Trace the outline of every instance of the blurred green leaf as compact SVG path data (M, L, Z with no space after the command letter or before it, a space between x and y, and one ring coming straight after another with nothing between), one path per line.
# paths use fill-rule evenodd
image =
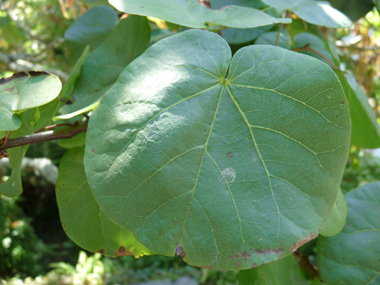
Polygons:
M349 17L352 21L356 21L367 14L370 10L372 10L374 6L374 2L375 2L377 6L377 10L379 8L378 6L379 0L329 0L329 1L333 7L339 10Z
M278 34L278 30L273 32L268 32L260 36L255 42L256 45L275 45ZM280 34L279 40L277 45L286 49L290 49L290 39L288 34L286 30L284 29L283 29Z
M368 101L368 97L357 82L354 76L348 72L344 73L337 70L337 74L343 87L350 109L352 128L352 136L351 143L361 148L370 148L372 149L380 147L380 127L375 115Z

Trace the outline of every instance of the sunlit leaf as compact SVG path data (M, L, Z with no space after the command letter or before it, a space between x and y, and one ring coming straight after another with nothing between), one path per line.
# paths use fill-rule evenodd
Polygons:
M142 0L138 1L132 0L110 0L109 3L119 10L127 13L146 16L151 16L184 26L196 28L205 28L211 25L220 25L235 28L251 28L280 23L290 23L292 19L284 18L276 18L256 9L238 6L228 6L220 10L211 10L200 4L195 0L169 0L165 1L147 0Z
M21 125L21 120L19 115L14 114L46 104L56 98L61 90L61 83L57 76L44 72L40 72L33 71L29 72L19 72L10 77L0 79L0 130L7 131L17 130Z
M279 9L287 9L292 11L299 17L307 22L317 25L322 26L333 28L341 28L348 27L352 25L350 19L339 11L331 7L329 3L325 1L303 0L262 0L262 2Z
M228 44L216 34L200 30L189 30L159 41L127 67L114 85L105 95L91 117L86 142L85 167L88 180L96 200L111 220L132 232L139 242L157 253L171 256L179 253L188 264L219 269L243 269L284 257L316 236L327 218L336 199L350 144L350 123L347 103L336 75L327 65L313 58L277 47L260 45L244 47L232 57Z

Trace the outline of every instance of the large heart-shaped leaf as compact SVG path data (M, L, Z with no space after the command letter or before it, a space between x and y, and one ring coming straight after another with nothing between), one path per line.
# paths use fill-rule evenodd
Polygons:
M124 255L133 255L137 257L153 253L139 244L130 232L113 223L98 206L91 192L87 182L84 170L83 159L84 147L71 149L65 153L60 162L58 180L56 186L57 201L60 212L60 216L63 227L68 236L80 246L90 251L99 252L107 256L114 257Z
M10 131L18 129L21 125L21 120L19 116L15 114L23 111L43 105L51 101L58 96L61 90L61 83L57 76L44 72L40 72L32 71L30 72L19 72L10 77L0 79L0 130L5 131Z
M337 71L338 76L342 83L342 85L349 103L352 125L352 144L362 148L380 148L380 126L374 113L368 101L368 97L367 96L352 74L348 72L345 73Z
M255 264L272 261L287 255L318 234L334 204L349 150L350 126L348 107L342 89L334 72L321 61L277 47L260 45L247 47L238 51L231 60L231 52L227 43L216 34L199 30L190 30L157 42L127 67L101 101L90 120L86 143L85 162L86 174L96 200L111 220L132 232L139 242L155 252L166 255L181 254L185 261L193 265L222 269L250 268Z
M237 6L228 6L220 10L211 10L200 4L195 0L168 0L164 1L150 0L110 0L109 3L119 10L127 13L146 16L151 16L187 27L200 28L205 28L211 25L220 25L235 28L251 28L269 25L277 23L290 23L292 19L284 18L275 18L261 11L252 8Z
M149 24L146 17L130 16L119 22L101 46L91 53L82 67L82 72L75 85L74 96L76 101L74 104L66 105L60 110L62 115L57 118L70 118L82 113L90 106L98 102L104 94L114 83L124 68L131 62L140 55L148 48L151 34Z
M362 186L352 191L345 195L348 208L347 224L339 235L328 237L319 236L317 245L318 261L318 268L322 279L328 284L346 284L365 285L369 284L374 285L380 283L380 264L379 260L380 252L380 247L378 246L380 242L380 181Z
M324 1L304 0L261 0L265 3L273 7L280 9L287 9L292 11L299 17L307 22L317 25L322 26L333 28L341 28L348 27L352 25L352 23L349 18L339 11L333 8L329 3Z

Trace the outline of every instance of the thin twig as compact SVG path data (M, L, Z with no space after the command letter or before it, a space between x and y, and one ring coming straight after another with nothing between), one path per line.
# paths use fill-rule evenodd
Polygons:
M4 142L4 149L6 147L9 140L10 136L12 132L13 131L9 131L7 134L7 135Z
M89 120L89 116L85 113L82 113L82 114L87 120L88 121Z
M6 146L7 149L16 147L26 145L59 139L64 139L71 138L80 133L87 131L87 124L85 125L81 125L63 129L57 130L48 131L16 138L10 139L9 140ZM5 149L4 143L0 145L0 151Z
M310 44L308 44L304 46L299 48L293 49L292 51L296 52L304 50L307 50L312 52L318 55L328 62L335 70L341 71L339 67L338 67L322 54L319 52L311 48L310 49Z
M68 126L72 127L74 125L67 123L63 123L65 124L56 124L48 126L45 127L34 132L35 133L39 133L45 130L49 130L54 128L64 126Z
M279 45L278 44L278 43L280 36L283 26L283 24L281 24L279 29L275 43L275 46Z

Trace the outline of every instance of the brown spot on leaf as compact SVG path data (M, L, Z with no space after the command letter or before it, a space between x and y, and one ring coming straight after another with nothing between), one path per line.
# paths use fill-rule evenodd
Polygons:
M142 8L146 8L144 6L140 6Z
M0 159L6 157L4 158L9 158L10 157L8 153L7 154L6 150L2 149L0 151Z
M186 257L186 255L184 251L182 246L178 246L176 249L175 255L179 255L183 258L182 259Z
M238 258L240 256L236 254L234 255L232 255L231 258L234 259Z
M207 266L201 266L201 268L207 269L211 269L212 271L212 266L211 268L208 264Z
M244 261L248 261L246 260L252 255L247 252L241 252L240 250L240 253L242 257L244 260Z
M346 103L343 101L342 104L343 105Z
M231 152L230 151L227 155L227 157L232 157L233 156Z
M49 73L41 71L30 71L29 74L31 76L39 76L46 75L50 75Z
M62 186L65 187L65 185L66 184L62 183Z
M258 266L257 263L253 263L252 265L253 267L257 267Z
M262 251L260 250L255 249L254 252L257 254L263 254L263 255L275 253L278 254L280 254L284 252L284 250L279 248L279 249L274 250L270 249L266 249Z
M13 85L12 87L11 87L7 89L6 90L6 91L11 92L13 91L14 87Z
M91 153L95 150L91 149L90 152Z
M120 246L120 248L115 253L117 257L128 255L134 255L134 253L130 252L132 251L126 250L124 246Z
M343 260L345 260L345 257L342 257Z
M240 261L236 261L237 266L240 267L241 265Z
M315 238L315 234L313 233L311 233L302 240L300 240L298 239L297 243L292 246L291 251L293 252L301 246L306 243Z
M100 248L99 253L104 254L105 252L105 250L104 249L101 249Z

